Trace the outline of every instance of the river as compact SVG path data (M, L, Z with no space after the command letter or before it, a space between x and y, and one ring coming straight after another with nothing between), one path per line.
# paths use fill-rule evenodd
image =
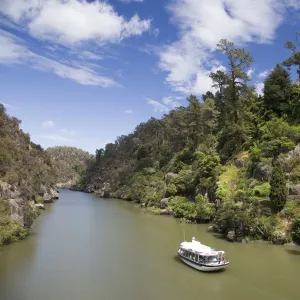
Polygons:
M229 243L206 232L207 225L192 225L182 224L170 217L155 216L143 213L141 209L125 201L100 199L93 195L68 191L61 191L59 200L53 204L47 205L47 210L36 222L28 239L0 248L0 300L147 300L217 299L227 300L244 299L267 300L300 299L300 249L296 247L277 246L265 244L243 244ZM230 263L228 269L219 273L202 273L185 265L176 258L176 251L184 235L188 241L194 236L203 243L227 252Z

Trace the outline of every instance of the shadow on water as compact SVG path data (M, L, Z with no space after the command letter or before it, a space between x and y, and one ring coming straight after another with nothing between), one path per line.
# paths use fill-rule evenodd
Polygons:
M297 249L286 249L286 252L293 255L300 256L300 249L295 250Z
M213 274L222 273L226 270L225 269L217 270L219 271L206 272L198 270L187 264L186 264L183 262L181 260L176 254L174 257L173 255L173 258L177 263L187 267L192 270L196 273L207 274Z

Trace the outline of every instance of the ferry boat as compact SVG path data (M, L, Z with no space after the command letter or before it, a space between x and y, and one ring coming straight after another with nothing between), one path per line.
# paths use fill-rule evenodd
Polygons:
M208 272L217 271L225 268L229 263L225 256L225 251L218 251L214 249L204 245L197 241L193 237L191 242L182 242L178 249L178 254L181 260L188 265L198 270Z

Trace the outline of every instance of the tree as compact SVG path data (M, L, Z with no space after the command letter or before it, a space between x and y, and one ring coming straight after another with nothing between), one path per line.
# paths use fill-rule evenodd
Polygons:
M274 165L272 172L270 183L270 198L272 206L273 211L276 212L280 212L284 207L286 203L287 199L287 194L286 181L284 173L280 163L277 160Z
M216 106L221 114L221 118L219 124L220 131L219 138L219 144L218 148L223 160L225 160L230 157L236 152L241 150L245 142L248 142L249 130L248 121L245 117L246 111L250 110L251 105L248 103L244 105L245 99L249 99L253 98L248 96L254 93L247 85L249 78L247 72L253 61L253 59L250 53L241 48L236 48L233 43L226 40L221 40L217 46L217 50L221 52L227 56L229 65L228 71L226 73L220 70L215 73L211 73L210 77L212 78L213 86L218 88L218 91L216 95Z
M292 66L296 66L297 68L297 72L300 80L300 53L298 50L297 52L296 46L293 42L289 41L288 40L285 44L285 47L290 50L292 51L292 55L283 62L283 65L289 68L289 70ZM299 31L296 35L296 38L299 45L300 45L300 33Z
M288 111L289 100L291 95L291 91L292 85L289 73L285 70L278 64L277 64L273 71L269 74L265 81L264 90L264 103L267 108L272 110L277 116L281 116Z

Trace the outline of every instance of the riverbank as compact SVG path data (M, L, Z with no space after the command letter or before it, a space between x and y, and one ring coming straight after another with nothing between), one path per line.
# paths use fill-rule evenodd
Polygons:
M44 203L52 203L59 198L59 193L55 188L43 185L41 186L40 193L30 200L25 199L17 186L6 183L0 180L0 246L21 240L27 237L30 229L36 219L45 208Z
M158 206L147 206L144 202L134 201L119 198L119 200L129 202L142 209L145 213L172 217L179 219L181 223L196 224L211 224L208 231L230 242L249 243L260 243L264 242L276 245L298 245L297 241L292 239L292 234L291 230L292 222L291 218L287 218L287 215L296 210L292 205L298 205L290 201L281 215L275 216L271 214L265 215L260 202L240 203L228 202L219 204L209 203L205 198L198 196L195 202L188 201L183 197L175 197L165 198L160 201ZM97 195L103 197L104 191L91 192L90 190L85 192ZM105 192L106 198L112 198L117 199L111 193ZM73 191L83 191L83 187L72 188Z

